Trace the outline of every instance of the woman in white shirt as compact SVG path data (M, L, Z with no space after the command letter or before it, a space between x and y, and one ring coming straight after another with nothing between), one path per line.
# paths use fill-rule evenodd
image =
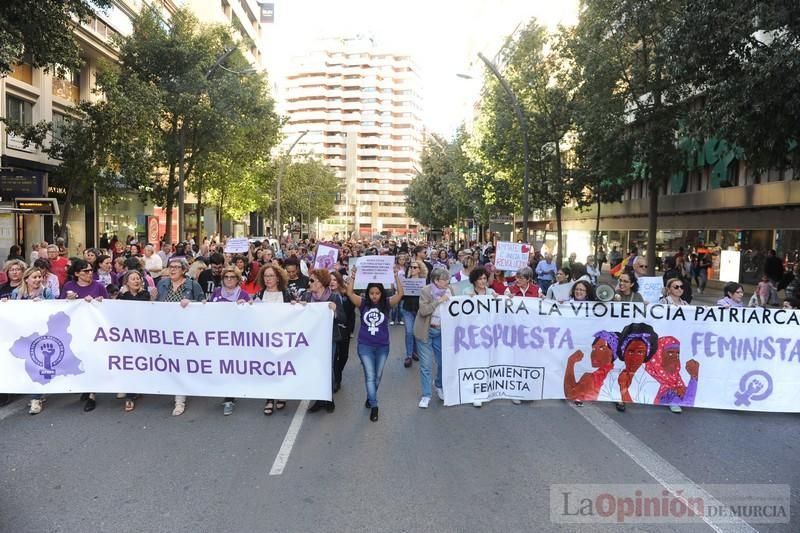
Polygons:
M570 292L572 288L571 273L569 268L563 267L565 268L559 268L556 273L556 283L548 287L546 299L555 300L562 303L570 300Z

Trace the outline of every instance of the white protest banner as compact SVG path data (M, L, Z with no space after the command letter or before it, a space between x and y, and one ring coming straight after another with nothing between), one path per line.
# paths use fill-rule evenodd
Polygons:
M651 277L639 277L637 281L639 285L639 292L646 303L656 303L663 295L664 281L662 277L658 276L653 276Z
M531 248L529 244L499 241L497 244L495 258L495 268L503 270L511 270L515 271L528 265Z
M249 242L247 238L231 238L226 241L224 248L224 253L247 253L249 250Z
M336 265L338 260L339 248L335 246L319 243L316 248L316 253L313 265L313 268L319 268L327 270L332 270Z
M129 302L109 300L89 303L80 301L14 301L0 304L0 392L40 394L88 391L207 396L297 399L331 399L331 363L332 313L326 303L301 305L259 303L251 305L238 305L234 303L190 304L185 308L176 303Z
M466 290L472 287L472 285L468 279L464 279L464 280L450 284L450 288L452 289L454 295L458 296L465 294Z
M395 257L388 255L383 256L379 255L372 255L359 257L357 263L357 269L355 283L355 288L358 289L366 288L369 283L379 283L388 289L394 282L394 269Z
M422 290L426 284L426 278L415 278L401 277L401 281L403 286L404 295L409 296L419 296Z
M470 298L455 297L442 308L443 381L446 405L501 399L559 399L612 401L756 411L800 412L800 311L787 309L649 305L624 302L573 302L565 304L534 298L492 298L483 296Z

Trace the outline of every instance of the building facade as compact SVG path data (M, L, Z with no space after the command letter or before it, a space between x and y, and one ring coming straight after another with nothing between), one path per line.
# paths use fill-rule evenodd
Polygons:
M420 78L410 57L378 48L370 38L322 40L317 49L296 60L283 86L283 108L290 119L284 129L285 143L289 145L306 132L292 154L310 154L321 158L336 174L340 181L334 216L320 224L320 237L381 234L395 236L415 235L418 230L418 223L406 214L404 192L419 168L423 137Z
M142 0L113 0L111 7L84 23L75 26L74 33L84 60L83 66L61 78L44 69L33 67L23 59L8 76L0 79L0 115L27 125L52 121L55 126L73 113L72 108L82 100L95 101L95 78L101 62L119 60L111 39L119 35L129 35L132 31L132 18L146 5L155 6L167 19L177 8L172 0L159 0L146 3ZM59 162L33 146L25 146L20 139L7 132L4 123L0 123L0 255L4 258L13 243L25 244L27 258L32 245L43 240L54 242L54 235L60 234L62 219L57 215L19 212L10 210L27 198L54 199L61 211L68 187L58 170ZM144 217L153 214L153 207L143 204L135 194L123 195L122 201L112 205L98 198L86 205L72 205L64 228L70 253L75 254L81 248L94 245L102 233L115 234L123 238L127 235L144 235Z
M711 140L695 151L696 165L691 171L676 176L660 190L658 225L656 240L657 255L661 258L674 254L681 248L688 252L695 249L710 251L712 259L711 279L752 284L759 282L767 252L773 248L789 270L800 260L800 174L789 167L758 174L749 169L745 161L730 157L717 140ZM607 252L615 246L624 254L634 246L643 254L649 238L647 230L649 209L648 190L645 182L637 182L627 190L621 202L603 204L600 208L600 240ZM565 254L576 253L581 262L592 252L597 210L597 206L584 210L564 208ZM555 221L550 217L540 217L531 226L529 239L546 245L552 250L556 244Z

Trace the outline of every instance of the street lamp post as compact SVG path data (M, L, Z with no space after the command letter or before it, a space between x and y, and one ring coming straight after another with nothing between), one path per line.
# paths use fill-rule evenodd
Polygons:
M529 145L528 140L527 125L523 111L516 97L512 91L509 84L503 77L495 65L481 53L478 53L478 57L482 60L498 80L509 98L516 114L522 135L523 141L524 164L523 187L523 242L527 242L528 238L529 202Z
M184 166L185 162L186 136L186 125L184 116L184 123L182 123L179 138L179 166L178 171L179 179L178 202L178 222L177 235L179 243L183 239L185 228L185 171ZM221 65L237 48L231 47L218 57L213 65L205 74L204 79L208 80L213 72L218 68L237 74L245 74L255 70L251 68L241 72L233 72ZM166 230L171 233L171 227Z
M282 232L281 209L281 192L283 175L285 170L286 162L282 160L278 170L276 194L276 224L278 233L277 238L280 239ZM287 151L286 157L289 157L292 151L299 142L310 130L303 130Z

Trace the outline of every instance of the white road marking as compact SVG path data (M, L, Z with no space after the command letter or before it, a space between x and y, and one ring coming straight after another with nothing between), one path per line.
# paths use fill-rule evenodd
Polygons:
M299 403L289 428L269 473L270 476L281 475L287 463L296 439L301 427L308 408L308 400L304 400Z
M23 410L27 407L27 402L21 399L18 399L10 404L0 408L0 421L19 412Z
M605 414L595 406L586 404L582 407L572 406L581 416L629 457L667 490L678 498L682 497L676 493L675 486L692 486L695 494L699 494L707 505L723 507L722 503L700 487L648 446ZM733 517L726 517L731 523L719 524L704 515L701 519L717 533L748 533L758 531L741 519Z

